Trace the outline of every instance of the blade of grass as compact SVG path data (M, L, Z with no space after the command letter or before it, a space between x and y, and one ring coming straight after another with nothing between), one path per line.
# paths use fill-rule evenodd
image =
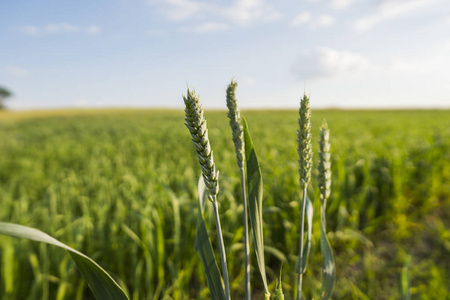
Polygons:
M100 300L128 300L129 298L116 282L112 278L109 274L90 258L82 253L68 246L39 230L32 228L16 224L0 222L0 234L18 238L22 238L30 240L44 243L56 246L67 250L70 255L75 262L77 266L96 298Z
M211 299L226 300L223 282L210 240L203 215L205 206L205 202L207 198L207 193L204 181L203 176L200 176L198 184L199 204L199 209L197 221L197 226L195 243L194 247L202 262L205 272L208 285L211 295Z
M262 213L263 185L261 171L253 144L250 136L245 118L242 118L244 134L245 150L245 157L247 168L247 176L248 198L250 220L254 239L256 255L260 273L264 284L265 294L266 298L270 299L270 294L268 290L265 267L264 256L263 226Z

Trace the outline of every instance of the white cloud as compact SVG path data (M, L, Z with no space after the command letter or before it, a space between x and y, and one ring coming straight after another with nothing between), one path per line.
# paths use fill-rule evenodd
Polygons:
M443 49L446 51L450 51L450 40L449 40L443 43Z
M184 20L192 17L197 13L209 10L209 6L208 4L196 1L182 0L165 0L161 1L157 1L163 6L159 10L167 19L174 20Z
M325 15L313 16L311 13L307 12L303 12L298 15L292 20L291 25L293 26L306 25L310 28L314 28L327 27L333 24L334 23L334 19L333 17L329 15Z
M91 25L86 27L81 27L77 26L67 23L52 23L54 24L49 24L40 27L36 26L25 26L21 27L21 31L26 34L35 36L39 35L52 34L73 33L77 33L82 31L91 34L97 34L101 33L101 28L95 25Z
M326 27L331 25L334 23L334 19L332 16L328 15L320 15L315 21L311 23L311 27L313 28L320 27Z
M79 28L76 26L66 23L62 23L58 24L48 24L40 30L46 33L58 33L62 32L69 33L74 33L79 31Z
M267 21L274 20L281 18L281 14L276 11L262 0L236 0L232 6L228 8L221 9L223 14L225 14L229 18L236 23L245 24L254 21L259 20L263 20Z
M11 67L6 67L5 70L8 74L15 77L24 78L29 77L30 73L28 70L22 68L16 67L15 67L9 66Z
M448 78L450 66L450 59L448 56L447 52L450 48L450 44L448 45L449 49L445 49L445 42L442 49L433 53L433 54L417 56L411 56L395 57L386 62L382 69L387 70L387 72L394 74L410 75L418 77L427 77L431 78L435 76L441 76L438 74L442 74L441 78Z
M291 25L296 26L301 24L305 24L311 21L312 19L312 15L308 12L304 12L299 14L292 20Z
M349 6L353 3L359 0L332 0L331 6L336 9L341 9L345 8Z
M242 25L258 21L269 21L279 19L281 14L263 0L236 0L225 5L222 5L194 0L150 0L149 3L157 8L155 9L168 20L181 21L193 20L207 22L222 22L226 21Z
M38 28L34 26L23 26L21 29L22 32L26 34L33 35L35 35L39 33L39 28Z
M386 70L395 73L413 73L411 72L423 73L430 72L433 68L432 64L429 63L429 61L424 61L407 59L403 58L393 58L387 66Z
M302 80L308 79L337 78L344 80L358 80L364 78L375 78L379 81L384 81L389 80L401 83L410 82L414 82L423 79L439 82L444 78L448 78L450 67L450 59L445 49L446 41L442 41L441 46L438 50L426 54L397 56L375 61L359 53L347 51L341 51L325 47L320 47L312 51L305 51L292 66L291 71L294 76ZM450 48L450 42L447 46Z
M90 25L92 26L87 27L86 32L89 34L94 35L99 34L103 31L102 30L99 26L94 25Z
M386 0L381 2L376 13L359 19L355 22L353 26L355 30L360 32L369 30L373 27L379 23L389 19L397 18L411 13L416 12L420 9L433 3L436 0Z
M228 29L229 28L228 25L227 25L223 23L211 22L208 22L201 24L195 28L195 31L201 33L211 32L218 31L223 31Z
M302 79L308 79L337 76L343 74L355 73L370 69L372 68L372 63L365 57L360 54L346 51L339 51L329 48L321 47L314 50L316 51L305 52L295 64L292 69L293 74Z

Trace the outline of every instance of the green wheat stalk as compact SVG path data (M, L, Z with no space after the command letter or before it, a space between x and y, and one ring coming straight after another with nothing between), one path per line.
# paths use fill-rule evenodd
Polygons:
M185 111L185 125L189 130L196 150L206 187L209 193L209 199L213 204L216 227L218 237L221 260L225 289L225 295L226 299L230 299L230 292L226 256L219 216L218 210L217 195L219 188L218 180L219 172L216 172L213 156L208 136L208 133L203 111L198 95L195 94L195 91L191 91L187 88L187 95L183 97L186 106Z
M333 290L335 274L335 269L334 258L331 246L326 235L326 204L331 192L331 171L330 152L329 133L328 126L325 120L324 120L320 129L319 138L319 151L318 174L318 182L321 204L321 241L320 241L322 256L323 256L322 283L321 299L329 299Z
M299 270L297 285L297 300L301 299L302 284L303 276L303 253L304 245L303 241L304 235L304 226L306 202L306 196L307 186L311 178L312 158L311 129L310 119L311 115L309 105L309 99L305 94L300 103L299 118L298 143L299 165L300 185L302 192L301 217L300 224L299 241L300 245L299 254Z
M235 147L237 162L240 169L243 207L244 239L245 237L245 300L251 300L250 272L250 258L249 241L248 226L247 205L247 201L245 187L244 156L243 128L241 124L240 112L237 105L236 94L236 90L237 84L233 78L227 89L226 102L227 102L229 123L232 130L232 136Z

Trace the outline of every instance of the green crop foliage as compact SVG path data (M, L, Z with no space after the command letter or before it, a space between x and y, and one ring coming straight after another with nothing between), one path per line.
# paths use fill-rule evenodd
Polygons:
M206 279L194 246L198 216L197 183L201 168L184 125L183 110L99 110L95 111L0 112L0 222L11 222L37 228L92 258L113 277L132 299L210 299ZM312 109L313 152L317 153L320 122L326 117L331 133L331 194L326 209L328 238L333 248L336 266L335 283L332 299L397 299L401 298L402 273L407 262L409 293L412 299L445 299L450 297L450 137L450 111L353 111ZM275 291L282 261L282 291L286 299L293 299L296 279L295 267L298 254L298 238L300 213L298 197L299 183L296 134L298 111L243 111L250 128L264 180L263 218L266 271L270 291ZM32 242L0 236L0 299L95 299L75 266L64 251ZM207 111L208 129L216 165L220 172L220 213L233 299L244 299L244 264L241 183L236 165L236 156L225 111ZM306 299L320 299L322 262L319 233L312 236L311 250L302 291ZM313 167L308 192L314 205L313 232L320 232L320 202L317 188L317 170ZM264 299L264 285L256 280L252 284L252 299ZM214 230L214 219L211 206L206 204L204 217L208 229ZM260 276L256 264L256 257L252 257L252 279ZM214 231L210 231L211 244L218 245Z

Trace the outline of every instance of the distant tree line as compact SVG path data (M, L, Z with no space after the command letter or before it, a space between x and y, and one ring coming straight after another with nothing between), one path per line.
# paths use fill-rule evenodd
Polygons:
M10 91L5 88L0 86L0 110L2 110L6 108L4 103L6 99L12 96L12 93Z

